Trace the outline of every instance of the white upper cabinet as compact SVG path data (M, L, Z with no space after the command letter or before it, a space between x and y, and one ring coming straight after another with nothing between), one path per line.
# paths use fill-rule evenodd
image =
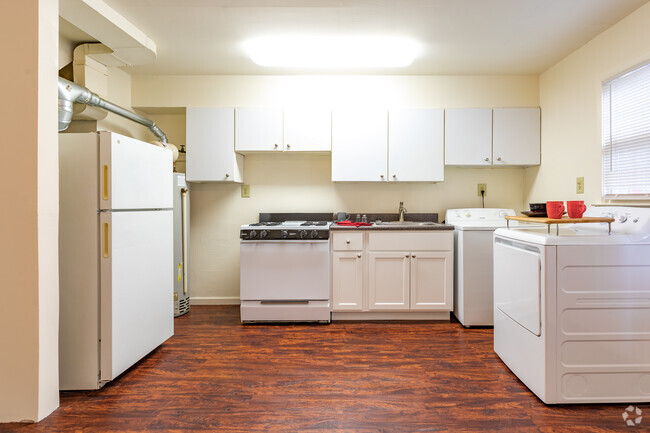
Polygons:
M492 108L461 108L459 109L445 109L445 165L492 165Z
M332 181L387 181L388 118L386 109L362 108L356 109L336 109L332 111Z
M440 109L390 109L389 113L388 144L388 181L417 181L432 182L444 180L444 111Z
M234 128L234 108L188 107L186 111L186 175L187 181L210 181L243 182L243 168L244 156L235 153L234 148L235 133Z
M493 165L540 165L540 108L494 108L493 113Z
M235 108L235 151L239 152L258 151L283 151L283 113L281 109L273 108Z
M331 151L331 109L327 108L292 108L284 109L284 150L289 151Z

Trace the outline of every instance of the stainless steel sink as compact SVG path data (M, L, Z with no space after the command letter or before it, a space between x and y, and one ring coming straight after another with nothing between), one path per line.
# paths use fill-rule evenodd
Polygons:
M384 221L376 223L376 225L382 225L405 226L434 226L439 225L439 223L433 222L427 222L405 221L389 221L383 222Z

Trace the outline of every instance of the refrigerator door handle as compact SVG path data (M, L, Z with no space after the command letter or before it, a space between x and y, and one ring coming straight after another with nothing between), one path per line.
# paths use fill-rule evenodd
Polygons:
M189 192L187 188L181 188L181 221L182 243L182 264L183 294L186 295L188 290L187 285L187 239L188 235L187 231L188 227L187 216L187 196Z
M108 165L104 164L106 165L103 165L103 169L102 196L103 200L108 200L109 198L109 189L108 180L109 172Z
M108 222L104 222L102 228L103 239L102 254L104 258L109 258L110 254L109 239L109 224Z

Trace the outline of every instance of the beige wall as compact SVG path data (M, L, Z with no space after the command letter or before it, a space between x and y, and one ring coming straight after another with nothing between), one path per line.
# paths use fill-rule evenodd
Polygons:
M524 187L523 169L482 169L446 168L444 182L429 184L332 183L330 155L257 154L245 156L244 182L251 185L251 198L241 198L239 185L213 183L191 184L191 256L190 281L193 302L239 302L239 226L257 220L258 212L313 212L336 211L361 212L396 212L401 200L410 212L438 212L442 221L447 208L480 207L481 203L476 191L478 183L488 183L486 206L523 209ZM387 107L504 107L539 106L538 78L534 76L421 76L406 77L380 76L369 77L347 76L195 76L181 77L167 76L147 77L133 76L132 104L159 113L163 107L208 106L252 106L323 105L332 107L350 105L377 105ZM171 142L184 143L184 114L152 114L152 118L170 135Z
M9 103L0 106L0 116L8 127L3 129L0 151L7 159L0 173L0 203L0 237L3 247L0 251L0 266L3 300L0 305L0 422L17 421L37 421L51 413L58 405L58 156L56 128L57 93L56 76L57 68L58 0L26 0L21 2L3 2L0 6L0 27L4 37L0 38L0 50L13 66L0 69L0 81L11 84L3 88L3 94Z
M601 203L601 82L641 62L650 60L650 2L595 38L541 75L540 80L540 103L542 110L542 163L540 167L525 170L525 202L534 202L550 200L583 200L587 203ZM577 176L585 176L585 194L576 194L575 185Z

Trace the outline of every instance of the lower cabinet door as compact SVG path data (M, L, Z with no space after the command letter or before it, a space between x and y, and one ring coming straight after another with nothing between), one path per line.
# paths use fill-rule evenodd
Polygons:
M333 311L362 311L363 307L363 254L359 251L357 252L334 252L332 256L332 305Z
M409 310L409 304L410 254L407 252L374 252L368 254L368 267L369 271L368 290L368 310Z
M453 285L451 280L453 273L452 252L415 252L411 254L410 275L411 279L410 308L416 310L442 310L449 311L453 309Z

